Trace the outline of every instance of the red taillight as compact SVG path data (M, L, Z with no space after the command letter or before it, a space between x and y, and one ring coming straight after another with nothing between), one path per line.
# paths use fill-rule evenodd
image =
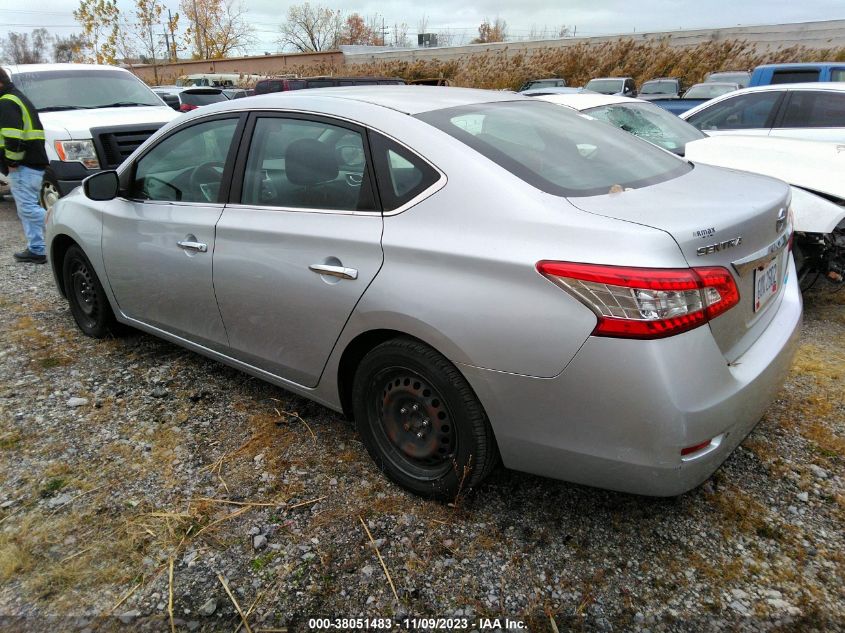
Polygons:
M554 283L573 295L594 311L599 320L592 335L628 338L650 339L667 337L696 328L739 303L739 293L731 273L724 267L708 267L677 269L638 268L565 262L542 261L537 264L538 271Z
M182 112L188 112L198 108L198 106L190 104L184 103L183 102L180 106L179 110Z
M707 440L707 441L691 446L681 449L681 456L685 456L699 451L710 446L712 440Z

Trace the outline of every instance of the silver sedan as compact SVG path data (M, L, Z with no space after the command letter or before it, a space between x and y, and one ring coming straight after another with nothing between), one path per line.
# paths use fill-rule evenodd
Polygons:
M626 133L562 107L509 93L415 86L325 89L244 99L209 106L167 124L114 172L98 173L55 206L47 222L49 256L58 286L82 332L100 338L127 324L243 370L352 417L374 461L387 476L415 493L444 500L478 485L499 461L509 468L601 487L652 495L678 495L704 481L752 429L777 394L789 367L801 322L801 300L789 245L792 230L787 186L772 179L689 163Z

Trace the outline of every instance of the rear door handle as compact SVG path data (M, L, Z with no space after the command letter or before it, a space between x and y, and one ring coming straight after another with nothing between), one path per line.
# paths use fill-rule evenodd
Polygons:
M339 266L320 264L309 265L309 269L321 275L327 275L337 277L343 279L355 280L358 276L358 272L356 269Z
M176 242L181 249L197 252L201 252L205 253L208 249L207 244L199 242L193 241L184 240Z

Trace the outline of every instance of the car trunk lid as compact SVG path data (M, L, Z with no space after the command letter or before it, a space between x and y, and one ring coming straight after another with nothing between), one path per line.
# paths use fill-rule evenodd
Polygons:
M664 230L674 238L691 267L722 266L731 272L739 290L741 303L709 322L714 338L728 362L733 362L753 344L774 316L781 300L788 268L788 228L787 211L790 190L786 184L766 177L702 165L698 165L684 176L651 186L604 195L569 199L571 203L585 211Z

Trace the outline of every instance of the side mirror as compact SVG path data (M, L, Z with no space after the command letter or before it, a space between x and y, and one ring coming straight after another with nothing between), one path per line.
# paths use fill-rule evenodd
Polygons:
M89 199L96 201L106 201L114 199L118 194L120 186L118 175L116 171L110 170L97 173L85 179L82 184L84 193Z

